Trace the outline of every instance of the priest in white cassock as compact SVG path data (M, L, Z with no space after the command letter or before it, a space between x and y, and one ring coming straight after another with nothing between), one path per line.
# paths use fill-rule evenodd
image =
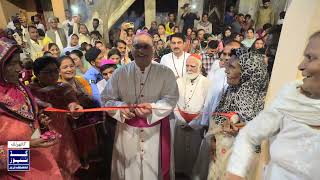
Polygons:
M172 52L163 56L161 59L160 64L162 64L170 68L174 73L174 74L176 77L177 78L183 77L186 73L186 61L190 54L185 52L184 53L185 43L185 36L181 33L176 33L170 36L170 45Z
M211 84L210 80L201 74L201 70L202 64L200 55L193 54L188 57L186 62L186 66L187 72L183 77L177 79L178 89L179 87L179 99L176 107L174 112L175 118L174 152L175 166L175 171L178 176L185 179L191 179L193 170L198 154L200 146L202 139L202 127L200 123L202 116L202 111L209 88Z
M152 61L153 51L153 46L152 37L146 33L139 33L134 37L132 53L135 61L123 66L115 71L113 75L109 80L106 87L102 93L102 100L105 106L125 106L129 107L123 109L108 112L112 117L118 120L113 151L111 179L118 180L170 180L170 128L168 116L176 105L179 96L178 89L175 77L172 71L167 67Z

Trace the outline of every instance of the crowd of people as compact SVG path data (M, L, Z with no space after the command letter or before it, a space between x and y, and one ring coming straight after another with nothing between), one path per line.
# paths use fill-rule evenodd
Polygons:
M98 19L93 19L90 30L82 23L79 15L72 15L66 10L66 21L62 22L56 17L51 17L47 20L49 27L43 25L39 16L32 16L32 24L27 24L25 17L15 17L8 25L8 29L1 31L0 48L0 148L7 149L7 141L18 140L30 140L31 152L31 169L26 172L16 172L6 171L7 159L0 156L0 178L37 179L93 179L132 180L178 179L191 180L252 179L256 177L257 159L261 151L260 142L265 138L276 136L271 147L271 160L264 177L268 179L316 179L320 174L316 169L319 164L319 149L313 145L319 141L320 113L319 93L320 59L320 33L316 32L310 38L304 53L305 58L299 67L306 79L286 86L271 107L264 109L265 100L285 13L280 13L280 21L273 23L272 18L260 17L270 15L269 1L265 0L256 24L249 14L234 13L233 7L229 8L225 16L224 30L220 32L208 20L208 14L204 13L201 17L196 13L192 12L189 4L184 4L181 18L184 22L182 30L177 22L175 13L168 13L167 23L161 24L153 21L149 27L136 27L130 22L122 22L117 38L106 43ZM49 131L57 135L52 139L44 139L42 135ZM69 113L44 111L49 107L65 110ZM103 110L82 113L81 109L110 108ZM302 135L305 140L299 140Z

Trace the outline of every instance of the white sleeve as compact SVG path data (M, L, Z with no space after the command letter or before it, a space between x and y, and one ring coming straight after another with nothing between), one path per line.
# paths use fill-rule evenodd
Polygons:
M202 114L200 114L197 118L193 119L191 122L190 121L188 125L193 129L196 130L200 129L204 126L201 125Z
M203 87L203 93L204 99L205 99L203 103L204 103L201 109L200 114L196 119L192 120L188 125L194 129L201 129L203 127L202 122L203 116L207 116L206 118L210 119L209 118L208 114L209 115L208 111L204 111L208 109L208 103L207 101L208 93L212 86L212 83L207 77L205 81L205 85Z
M163 87L161 92L160 99L154 103L151 104L152 108L153 108L152 113L147 119L148 123L152 124L168 116L176 105L179 97L179 93L178 88L175 77L173 73L169 68L166 73L165 71L164 74L166 74L166 79Z
M210 23L209 29L209 33L212 34L212 23Z
M73 23L73 34L75 34L79 35L79 34L78 30L79 26L77 23Z
M179 107L179 105L181 106L179 103L180 99L178 99L178 101L176 107L174 109L173 114L176 120L183 122L185 122L185 120L181 115L179 111L178 105ZM179 94L179 98L182 98L180 97L180 93L182 93L182 95L184 91L180 91L182 90L184 90L180 88L184 85L181 84L183 83L181 78L178 78L176 81L178 86Z
M39 29L40 29L44 31L45 32L46 32L45 29L44 25L40 23L36 26L38 30Z
M285 115L277 109L282 106L285 100L284 97L288 95L291 91L296 89L296 82L291 82L291 83L284 85L273 101L269 108L260 112L260 114L246 125L239 133L236 139L233 147L233 151L228 164L227 171L242 177L246 175L253 154L256 146L261 144L262 140L275 135L278 134L281 129L283 123L283 119Z
M261 144L262 140L263 140L276 134L279 132L282 122L283 118L283 114L276 110L276 108L271 107L270 109L262 111L259 115L247 124L239 133L234 143L232 155L231 155L227 169L227 171L242 177L245 177L250 163L254 153L255 153L255 147Z
M165 61L166 55L164 55L161 57L160 64L165 65L166 65L166 59Z
M112 76L108 81L106 86L102 92L101 95L101 99L102 105L106 106L104 107L117 106L124 106L127 104L124 102L120 101L118 85L118 79L119 73L115 72ZM111 116L115 119L123 123L125 122L125 119L122 119L120 115L120 110L114 110L112 111L108 111L108 114Z
M178 109L178 106L176 106L176 109L175 107L173 114L174 112L174 115L175 119L181 121L185 122L184 118L182 117Z

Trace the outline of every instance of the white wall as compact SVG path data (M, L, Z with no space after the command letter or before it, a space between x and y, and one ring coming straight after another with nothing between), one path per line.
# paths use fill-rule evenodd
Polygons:
M271 79L267 98L268 102L272 101L279 90L285 83L295 80L299 77L299 72L297 68L303 57L303 52L308 40L309 36L316 31L320 31L320 25L319 21L320 17L320 0L310 0L306 1L296 0L292 0L287 12L286 17L284 22L276 56L272 75Z

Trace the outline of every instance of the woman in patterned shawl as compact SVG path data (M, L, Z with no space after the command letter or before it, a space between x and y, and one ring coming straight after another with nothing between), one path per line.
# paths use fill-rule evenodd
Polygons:
M215 112L212 117L208 133L214 135L212 139L212 160L210 164L208 179L213 180L222 179L224 176L234 139L238 132L239 128L249 121L253 119L263 108L269 80L266 66L263 62L263 57L257 53L251 52L247 52L247 50L241 48L233 51L232 54L233 54L226 67L227 81L229 86L222 98Z

